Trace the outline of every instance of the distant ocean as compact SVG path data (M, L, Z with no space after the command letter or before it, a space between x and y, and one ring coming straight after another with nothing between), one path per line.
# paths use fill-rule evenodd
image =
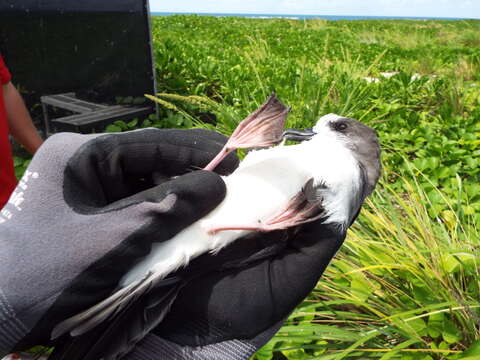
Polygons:
M273 14L253 14L231 13L185 13L163 12L151 12L152 16L188 15L196 14L202 16L232 17L241 17L262 19L281 18L300 20L311 19L340 20L395 20L393 19L402 20L467 20L464 18L430 17L415 17L393 16L365 16L331 15L305 15Z

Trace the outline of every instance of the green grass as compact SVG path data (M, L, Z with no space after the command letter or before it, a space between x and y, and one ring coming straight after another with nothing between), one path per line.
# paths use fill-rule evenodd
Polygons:
M160 127L195 125L230 134L240 120L257 107L273 89L292 109L287 126L309 128L321 115L332 112L359 119L377 130L382 143L384 174L380 185L349 234L345 244L310 297L299 306L276 337L254 357L259 360L282 359L439 359L480 358L479 246L480 202L480 21L385 21L263 20L190 16L154 17L154 39L159 95L155 98L163 107L165 116L153 124ZM391 78L369 83L363 78L391 71L399 72ZM217 120L216 124L205 124L200 120L205 111L214 114Z
M268 346L290 358L310 359L324 353L324 359L361 359L371 356L387 359L408 359L455 358L480 338L480 302L478 297L480 286L478 249L480 230L471 217L453 211L453 205L446 200L452 216L442 221L431 221L428 209L431 205L430 200L418 182L405 180L405 185L409 190L401 195L388 184L382 184L381 189L368 201L360 219L350 231L346 243L310 297L290 317L288 324ZM271 348L265 350L267 355L257 359L270 359ZM462 185L459 179L458 188L460 192ZM290 353L297 354L291 358Z
M434 197L434 187L438 185L451 200L456 197L455 178L457 174L463 179L480 179L480 46L480 21L347 21L330 22L322 20L295 21L282 19L264 20L191 16L154 17L154 44L159 92L168 94L205 96L219 104L214 105L160 98L176 105L191 122L205 111L213 112L218 118L216 129L229 135L241 118L260 105L273 89L292 109L287 126L310 127L321 115L332 112L356 118L372 126L379 132L384 150L383 163L389 170L390 182L400 189L402 182L397 181L407 170L408 159L430 180L421 179L423 188ZM465 195L472 197L466 211L475 213L480 223L480 186L477 181L466 181L464 185ZM378 77L380 72L398 71L397 76L374 83L365 82L364 77ZM429 211L434 218L447 209L434 201Z

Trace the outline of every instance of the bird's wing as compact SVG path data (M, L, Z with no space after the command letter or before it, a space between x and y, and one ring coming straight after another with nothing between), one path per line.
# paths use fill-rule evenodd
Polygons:
M351 197L349 205L349 217L347 225L349 227L352 225L359 215L364 201L367 196L369 191L368 184L367 169L360 163L358 163L360 176L359 179L358 190L352 193L353 196Z
M314 185L314 179L310 178L305 184L302 188L301 192L308 203L313 203L320 207L324 197L324 192L329 190L324 181Z
M155 282L154 276L150 274L143 279L119 291L101 303L84 312L66 320L56 327L53 334L57 336L69 332L71 336L66 336L58 341L58 345L48 360L96 360L100 359L109 360L115 359L131 350L134 345L163 320L177 296L184 283L177 278L173 279L166 279Z
M141 296L146 293L154 286L166 286L179 281L176 277L160 280L157 274L149 272L145 277L133 282L129 285L118 290L106 299L92 307L82 312L59 323L52 331L51 338L53 340L69 332L71 336L78 336L83 334L109 318L113 317L135 301Z

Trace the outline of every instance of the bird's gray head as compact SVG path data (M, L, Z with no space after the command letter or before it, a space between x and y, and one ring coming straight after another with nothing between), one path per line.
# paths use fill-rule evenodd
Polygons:
M331 136L345 143L345 146L350 150L365 174L366 191L364 195L367 196L373 191L380 175L381 166L380 161L380 148L378 139L375 130L353 119L344 117L334 114L329 114L322 117L312 129L314 133L318 134L323 133L324 135Z

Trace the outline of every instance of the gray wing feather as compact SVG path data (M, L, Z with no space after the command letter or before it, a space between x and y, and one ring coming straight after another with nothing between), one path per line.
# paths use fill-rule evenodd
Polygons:
M305 184L302 189L302 191L304 195L308 202L313 203L318 203L322 201L323 200L323 196L322 196L327 188L327 187L324 183L320 183L316 185L314 185L314 179L310 178Z
M82 312L59 323L52 331L51 338L53 340L68 332L73 336L78 336L88 331L109 317L120 311L133 299L147 291L155 279L154 273L149 272L146 276L117 291L112 295L106 299L92 307Z

